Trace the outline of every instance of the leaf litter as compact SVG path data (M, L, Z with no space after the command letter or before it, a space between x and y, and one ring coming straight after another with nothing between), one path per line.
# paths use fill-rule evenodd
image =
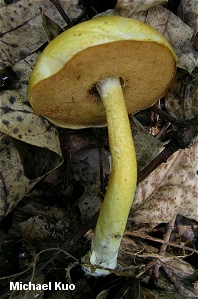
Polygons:
M99 208L102 198L101 184L105 189L108 183L110 159L106 133L100 138L93 134L92 130L84 131L79 139L78 133L65 130L61 132L47 121L35 115L27 101L27 90L30 73L40 52L39 48L46 43L47 39L42 24L39 7L52 20L48 24L56 22L60 28L67 26L50 1L18 1L8 5L1 1L0 13L2 17L1 36L0 40L2 53L1 68L11 66L19 78L20 90L1 90L1 198L0 203L1 217L12 215L12 222L7 216L2 224L7 236L1 231L4 246L10 251L14 234L25 241L20 248L20 255L32 256L29 260L25 258L24 262L20 259L20 270L27 268L29 261L33 262L35 254L46 248L52 247L55 239L57 246L78 230ZM175 50L179 58L177 75L165 99L159 103L160 108L165 109L172 116L181 121L191 119L197 115L197 42L197 1L180 1L175 13L170 11L171 1L131 1L119 0L114 8L105 12L98 10L103 14L117 14L138 19L151 25L164 34ZM137 186L136 195L128 223L131 232L136 231L141 235L159 236L166 231L166 224L178 214L197 222L197 185L197 164L198 142L194 139L191 147L177 151L170 157L166 163L162 164ZM167 257L157 256L169 278L174 277L171 284L160 270L156 284L163 291L149 290L141 287L141 297L158 296L166 298L181 298L182 294L187 298L196 298L197 269L189 264L191 255L197 260L195 248L197 235L196 229L192 240L189 232L194 228L191 224L183 242L191 240L190 251L182 252L182 256L170 246L166 251ZM161 153L171 137L170 132L179 129L159 116L151 126L156 126L154 132L160 132L165 127L165 133L159 138L150 134L152 129L150 125L144 128L133 116L132 126L137 154L139 171L143 169ZM156 242L149 247L146 240L128 237L129 248L120 249L119 258L120 265L132 267L129 273L133 276L137 271L134 264L145 265L149 269L146 262L157 259L154 253L159 249ZM61 3L71 20L77 19L83 11L85 18L89 18L89 6L83 10L74 1ZM77 282L72 275L77 287L75 295L87 293L90 298L96 298L86 278L82 276ZM122 285L122 295L113 293L114 298L128 297L131 291L127 284L127 278L120 280L119 275L114 287ZM112 297L112 293L107 292L103 293L103 289L111 289L104 278L102 287L98 288L98 293L104 298ZM81 255L86 243L78 242L72 250L74 257ZM59 270L56 274L61 278L68 261L63 264L60 257L55 259ZM150 275L146 272L138 278L149 285ZM52 291L49 298L65 298L64 292L56 293ZM172 232L172 242L176 247L180 240L176 232ZM139 299L139 284L129 283L135 286L133 290L133 295ZM97 163L98 147L102 147L101 159L103 166ZM13 264L1 248L4 256L3 265L8 261ZM50 280L48 271L44 271L46 280ZM177 221L179 232L183 223ZM16 224L20 225L20 231L16 231ZM48 294L40 294L44 298L48 298ZM60 31L55 26L55 35ZM20 271L9 272L9 276ZM31 249L24 245L31 243ZM40 241L35 237L40 234ZM74 293L67 298L73 298ZM101 170L103 178L101 183ZM4 271L0 276L5 276ZM56 218L54 213L56 208ZM145 254L148 249L149 254Z
M46 15L57 23L63 28L67 25L51 2L46 0L44 1L36 0L38 1L24 0L13 2L13 3L9 5L2 5L0 10L1 24L1 34L0 47L1 51L0 68L7 67L5 66L11 65L24 58L34 52L45 43L46 43L47 39L45 32L42 26L42 19L40 13L40 7ZM77 6L77 1L63 1L63 7L69 14L69 16L72 20L78 18L82 11L78 5Z

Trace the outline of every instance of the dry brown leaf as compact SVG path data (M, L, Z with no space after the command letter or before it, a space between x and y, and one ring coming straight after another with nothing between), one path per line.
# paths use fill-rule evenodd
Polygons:
M152 136L149 132L145 130L136 118L132 116L132 118L133 122L131 122L131 126L133 134L133 137L135 145L136 155L138 167L138 172L140 171L150 163L163 149L163 143L161 142L157 139Z
M109 159L109 153L103 149L103 145L107 143L108 139L107 130L104 128L100 130L100 136L95 135L92 130L79 130L75 131L71 130L63 130L61 134L61 139L63 139L64 146L70 157L69 162L69 179L77 181L94 183L100 180L100 158L104 176L109 174L110 170ZM99 152L99 142L101 147L101 158Z
M100 170L99 157L99 153L98 148L94 147L88 147L81 149L70 155L69 171L69 175L70 179L74 179L76 181L86 182L90 182L94 183L99 180L100 180ZM106 153L104 149L102 151L102 155L103 171L104 175L109 174L109 161Z
M115 11L119 14L126 17L130 17L135 14L141 11L145 11L154 6L156 6L168 2L168 0L118 0L116 4Z
M35 114L28 101L28 85L29 79L32 69L32 65L37 57L39 53L27 57L27 59L19 62L14 66L14 71L18 74L20 82L20 89L11 91L7 90L2 92L0 100L0 131L12 137L24 142L40 147L47 148L61 156L60 144L58 134L56 128L49 122L43 118Z
M145 19L145 23L149 24L163 34L172 46L179 59L177 65L179 67L186 70L191 73L198 64L198 54L195 50L193 46L194 31L191 27L186 24L177 16L162 6L159 5L148 10L148 13Z
M40 13L40 8L42 8L43 12L60 26L63 27L67 25L56 9L52 3L48 0L40 0L34 1L28 0L24 1L22 0L16 2L9 5L0 6L1 30L0 47L1 55L0 64L0 68L4 68L6 66L11 65L24 58L35 51L47 41L46 35L42 26L42 19ZM72 19L78 18L82 11L77 4L79 2L76 0L74 1L63 1L62 5L66 12L68 12L68 16Z
M53 169L59 166L62 162L62 158L50 151L46 149L42 149L22 142L8 136L0 132L0 150L1 152L0 159L0 219L1 219L14 209L23 197L28 194L33 187L49 172Z
M198 115L198 77L196 78L195 78L187 85L185 93L184 106L185 113L185 117L186 119L190 119L192 117L196 117L194 116Z
M171 115L175 117L179 120L183 120L190 119L198 114L198 78L193 76L191 76L186 72L185 72L181 70L179 71L178 71L174 81L170 89L165 98L165 105L167 112Z
M192 40L184 50L180 57L179 56L179 60L177 64L178 67L186 70L190 73L192 73L196 66L197 68L198 64L198 51L197 53L193 45L193 44Z
M168 292L160 290L150 290L146 288L141 288L141 292L144 294L144 298L154 298L158 299L156 298L165 299L189 299L196 298L195 296L193 297L184 296L174 292Z
M172 217L176 214L180 214L198 221L198 209L197 205L198 195L198 170L197 166L198 156L198 140L190 149L180 150L175 153L168 159L167 163L161 165L154 171L143 181L137 187L134 203L132 207L131 214L132 219L137 222L154 224L164 222L169 222Z
M150 9L149 8L147 16L145 22L153 27L163 34L174 49L174 50L179 58L180 57L182 53L192 38L194 32L192 28L191 28L187 25L178 17L170 11L162 6L158 6Z
M50 42L52 40L61 33L63 32L63 29L55 22L51 19L41 10L42 20L43 29L44 29L48 42Z
M26 221L20 223L20 227L22 238L30 244L32 243L35 244L35 242L42 242L44 239L45 241L51 237L53 231L54 225L50 224L52 225L50 226L46 219L42 219L37 216L33 216L35 217L30 218Z
M100 182L98 181L95 183L84 183L85 190L82 196L78 201L78 207L81 213L81 219L82 223L84 223L89 220L92 216L100 210L101 204L102 203L101 190Z
M190 44L192 50L188 49L187 48L184 54L186 55L182 58L183 65L186 62L187 65L192 64L191 69L193 68L193 64L195 60L195 56L196 58L196 66L198 66L198 54L197 56L198 48L198 1L196 0L184 0L179 2L181 3L179 4L177 13L180 18L194 30L194 34L192 42L191 46Z
M40 26L41 23L40 8L46 13L48 17L52 19L62 27L66 26L65 22L58 12L54 5L48 0L39 0L35 1L29 0L23 0L17 1L9 5L1 4L0 10L1 22L1 34L4 34L17 28L17 27L21 27L26 23L39 15L40 20L37 26ZM78 17L83 12L78 5L78 0L74 0L72 1L62 1L61 4L64 9L68 14L69 18L72 20Z
M183 0L181 1L180 1L177 12L178 16L187 24L194 30L194 33L195 35L198 31L198 1L196 0Z
M33 187L43 176L37 178L32 180L28 179L25 175L24 170L20 156L18 151L13 142L12 138L1 133L0 134L0 149L1 153L0 158L0 171L1 175L0 180L0 219L1 219L14 209L19 202Z

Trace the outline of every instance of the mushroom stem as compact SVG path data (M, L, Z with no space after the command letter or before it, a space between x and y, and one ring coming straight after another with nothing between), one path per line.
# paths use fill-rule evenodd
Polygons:
M108 188L104 200L102 204L91 247L90 259L90 263L94 265L99 265L106 268L115 269L117 265L117 257L121 239L125 229L129 213L133 200L136 187L137 172L136 159L136 155L127 111L119 77L107 77L99 81L96 86L102 100L105 108L108 130L110 150L112 159L112 168ZM108 274L108 271L98 269L91 275L104 275Z

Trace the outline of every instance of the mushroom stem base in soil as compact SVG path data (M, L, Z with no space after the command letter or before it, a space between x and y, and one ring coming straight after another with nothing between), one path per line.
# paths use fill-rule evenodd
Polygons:
M93 265L98 265L105 268L115 269L117 265L117 256L122 236L124 232L129 213L133 200L136 187L137 172L136 157L128 115L128 114L122 89L119 77L108 77L100 80L96 85L97 89L104 104L107 122L109 139L110 150L112 158L112 165L111 174L108 187L100 212L95 231L94 237L92 241L91 250L88 254L89 258L89 262ZM88 266L87 268L84 268L86 272L92 275L107 275L109 270L96 269L93 274Z

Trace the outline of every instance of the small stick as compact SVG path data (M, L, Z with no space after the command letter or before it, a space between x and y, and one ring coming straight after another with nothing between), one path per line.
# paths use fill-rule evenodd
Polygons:
M59 0L48 0L53 3L56 8L65 21L67 23L68 27L72 27L73 26L72 22L69 17L68 17L61 4Z
M127 235L140 238L143 239L152 241L164 244L165 246L169 246L182 249L184 250L191 251L193 253L198 253L198 251L193 248L186 246L174 243L171 242L163 239L159 239L148 235L143 234L145 233L141 233L134 231L127 231L126 230L125 235Z
M176 118L170 115L169 113L165 112L159 108L155 105L151 107L150 110L155 113L162 117L164 119L177 126L181 126L180 125L182 122Z
M176 213L172 218L170 222L169 221L168 225L164 238L163 237L164 242L160 248L159 253L160 255L164 256L164 254L166 250L167 246L167 242L169 242L170 238L171 235L173 230L177 215Z
M167 248L167 243L164 243L167 242L169 242L171 234L172 234L172 230L173 230L177 215L176 213L172 218L170 222L169 221L168 225L165 235L163 239L165 242L162 244L159 251L159 255L164 256L165 253ZM162 265L157 263L154 268L153 273L154 277L157 278L159 277L159 270L161 266Z

